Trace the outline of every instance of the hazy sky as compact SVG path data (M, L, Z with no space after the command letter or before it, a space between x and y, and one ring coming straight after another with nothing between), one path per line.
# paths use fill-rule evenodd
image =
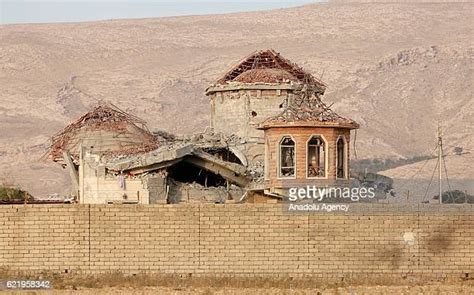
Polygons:
M320 0L224 0L220 1L216 0L140 0L136 1L130 0L115 1L109 0L92 1L62 0L53 1L33 0L21 1L23 0L0 0L0 23L4 24L23 23L73 22L82 21L115 19L122 18L141 18L186 15L223 13L281 8L296 6L313 2L325 2Z

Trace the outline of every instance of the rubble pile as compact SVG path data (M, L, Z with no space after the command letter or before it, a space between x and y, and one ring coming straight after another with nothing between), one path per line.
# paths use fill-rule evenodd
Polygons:
M227 135L219 132L215 132L212 128L207 128L204 132L195 134L182 138L183 141L192 143L197 146L204 148L209 147L226 147L230 145L240 144L242 140L236 135Z
M277 83L289 81L295 81L303 84L307 84L318 89L322 92L324 92L326 85L321 81L302 69L301 67L284 58L277 52L271 49L254 52L245 58L235 66L220 79L216 82L220 85L227 84L235 81L238 82L252 83L257 82ZM270 69L276 71L267 71Z
M252 166L248 168L248 173L251 177L254 183L262 183L264 180L264 163L261 161L256 161Z
M204 186L196 182L188 183L177 181L173 179L168 179L169 191L169 197L168 202L172 204L183 203L225 203L240 200L245 193L244 189L238 186L231 184L227 186Z
M315 98L299 101L301 102L289 106L279 114L268 119L261 124L263 125L277 123L306 122L332 123L352 126L358 128L358 124L353 120L341 116L332 110L318 98L314 97Z
M267 83L288 83L292 81L298 81L298 79L290 73L282 69L262 68L264 69L259 68L255 69L252 69L242 73L233 80L235 81L245 83L252 83L256 82Z
M154 136L163 141L172 142L177 140L177 136L168 132L167 132L163 130L155 130L152 132Z

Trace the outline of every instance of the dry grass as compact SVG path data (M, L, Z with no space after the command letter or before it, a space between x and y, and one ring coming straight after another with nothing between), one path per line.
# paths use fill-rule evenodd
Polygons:
M256 276L250 277L238 277L224 276L220 277L214 276L200 276L169 274L147 274L125 275L119 272L99 275L75 276L52 275L52 280L55 288L67 289L77 287L95 288L112 287L125 287L130 288L153 287L161 287L181 289L188 289L192 288L203 289L205 294L212 294L212 290L208 289L211 286L218 289L227 288L236 288L240 289L257 288L267 289L272 288L282 289L326 287L335 287L345 285L343 284L324 284L311 278L304 278L294 279L290 277L274 278Z
M305 294L309 291L312 295L327 290L332 290L330 294L345 294L353 290L362 290L366 288L380 288L393 289L400 288L408 290L415 288L427 287L431 290L444 289L455 286L461 290L474 290L474 280L453 278L434 281L424 281L412 279L364 279L355 281L343 280L336 282L329 282L310 276L294 278L289 276L272 277L254 276L200 276L157 273L153 274L142 273L134 275L126 275L120 272L116 272L97 275L65 274L52 273L30 274L15 273L0 269L0 279L37 279L50 280L55 290L102 289L130 289L137 290L159 288L165 290L173 290L178 293L192 290L198 294L219 294L225 290L242 291L265 290L271 293L277 289L279 294Z

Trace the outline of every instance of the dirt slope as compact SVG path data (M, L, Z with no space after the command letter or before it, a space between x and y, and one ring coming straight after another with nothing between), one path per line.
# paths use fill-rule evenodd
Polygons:
M434 148L437 121L441 119L448 145L474 149L473 51L473 3L338 4L316 4L295 8L251 13L61 24L17 25L0 25L0 179L20 185L36 194L64 191L67 186L67 176L59 167L37 163L48 138L86 110L96 99L105 99L147 120L150 127L185 133L202 130L209 122L209 101L203 94L205 87L245 55L257 49L273 48L324 80L329 86L325 99L335 110L360 122L362 126L357 135L357 158L382 157L406 157L427 153Z

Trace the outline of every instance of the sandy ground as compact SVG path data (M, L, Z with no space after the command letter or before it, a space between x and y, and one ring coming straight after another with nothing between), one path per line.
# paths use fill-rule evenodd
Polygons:
M0 294L47 294L64 295L68 294L79 295L106 294L108 295L117 294L171 294L178 295L191 294L214 295L243 294L241 295L252 294L275 294L279 295L294 294L319 294L323 295L356 294L446 294L444 295L453 294L474 294L474 284L465 283L451 284L447 284L435 283L437 284L397 286L361 286L330 288L298 289L274 289L270 288L262 289L257 288L253 289L233 288L192 288L194 289L178 288L148 287L140 288L118 288L63 290L37 291L11 291L13 292L0 291Z

